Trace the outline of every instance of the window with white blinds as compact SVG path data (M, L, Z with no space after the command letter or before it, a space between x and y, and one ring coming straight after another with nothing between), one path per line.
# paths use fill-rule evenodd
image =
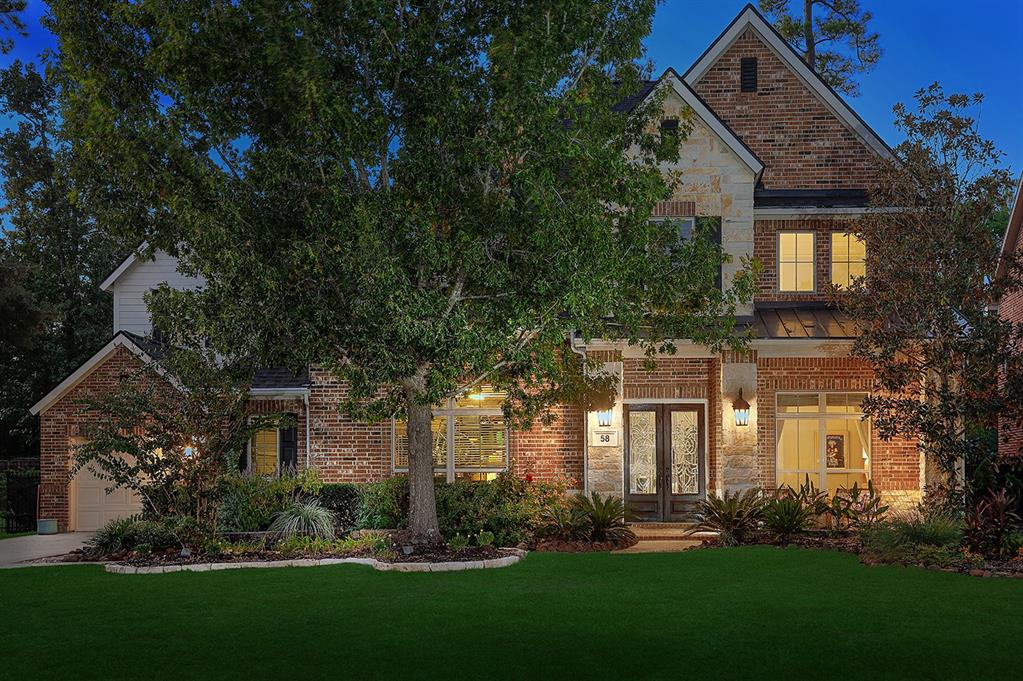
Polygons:
M508 447L507 426L501 407L506 395L488 386L482 386L477 390L449 400L435 408L432 426L435 471L449 480L462 479L487 480L508 468ZM408 468L408 444L406 422L396 419L393 423L393 470L404 473Z

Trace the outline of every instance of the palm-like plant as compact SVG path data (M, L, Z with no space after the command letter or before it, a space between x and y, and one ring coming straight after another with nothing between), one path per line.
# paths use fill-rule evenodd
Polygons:
M634 534L627 524L626 519L626 506L621 498L612 496L601 497L599 493L593 492L589 498L582 494L578 494L573 498L572 507L576 510L583 520L583 530L591 542L604 542L608 541L618 543L633 538Z
M713 496L699 502L696 515L697 523L689 532L691 534L698 531L718 531L722 544L731 546L743 543L758 526L762 516L765 503L758 489L749 489L742 492L734 493L726 491L723 497Z
M269 528L269 537L274 540L288 539L298 536L308 536L316 539L331 540L335 539L335 517L333 512L319 504L319 500L300 501L300 499L284 510L275 514L273 521Z
M766 527L775 537L779 541L784 544L790 540L791 536L807 529L815 517L814 509L803 504L800 499L789 496L783 496L770 500L765 506L763 512L763 520Z

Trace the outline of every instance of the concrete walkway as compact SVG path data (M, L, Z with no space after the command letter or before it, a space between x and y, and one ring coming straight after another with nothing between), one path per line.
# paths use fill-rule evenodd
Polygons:
M0 540L0 568L23 567L33 562L62 555L83 547L86 540L91 537L92 533L82 532L50 535L31 535Z

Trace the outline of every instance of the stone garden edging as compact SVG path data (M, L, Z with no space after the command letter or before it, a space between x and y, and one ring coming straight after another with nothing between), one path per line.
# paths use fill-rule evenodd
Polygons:
M222 563L201 563L159 566L136 566L108 563L104 566L107 572L118 574L161 574L179 572L204 572L232 569L297 567L312 567L343 564L368 565L379 571L418 572L446 572L507 567L520 561L524 555L519 553L498 558L472 561L429 563L389 563L370 558L346 558L298 559L275 561L245 561Z

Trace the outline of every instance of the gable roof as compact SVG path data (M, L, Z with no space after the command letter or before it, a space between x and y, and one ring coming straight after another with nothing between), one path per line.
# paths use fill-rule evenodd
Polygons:
M748 28L756 31L762 40L822 102L836 117L852 131L871 149L883 158L894 159L894 153L887 143L848 105L842 97L813 70L807 64L795 50L752 4L747 4L743 9L685 73L683 78L687 84L694 85Z
M1023 224L1023 174L1021 174L1008 222L1001 249L1001 256L996 271L996 278L1000 278L1006 274L1007 264L1006 258L1012 254L1015 250Z
M133 264L139 260L141 256L148 248L148 242L143 242L125 258L118 267L106 277L100 285L100 289L108 293L112 286L120 276L126 272Z
M740 160L750 169L758 180L765 167L764 163L759 158L745 143L699 96L695 91L674 69L669 67L658 79L644 82L639 92L624 99L613 108L617 111L630 112L660 87L669 87L691 108L701 121L711 129Z
M122 347L126 348L142 361L148 363L158 359L151 354L156 348L152 343L141 337L125 331L119 331L110 341L29 409L31 415L37 415L48 408L86 378L112 354L117 348ZM162 376L163 371L158 369Z

